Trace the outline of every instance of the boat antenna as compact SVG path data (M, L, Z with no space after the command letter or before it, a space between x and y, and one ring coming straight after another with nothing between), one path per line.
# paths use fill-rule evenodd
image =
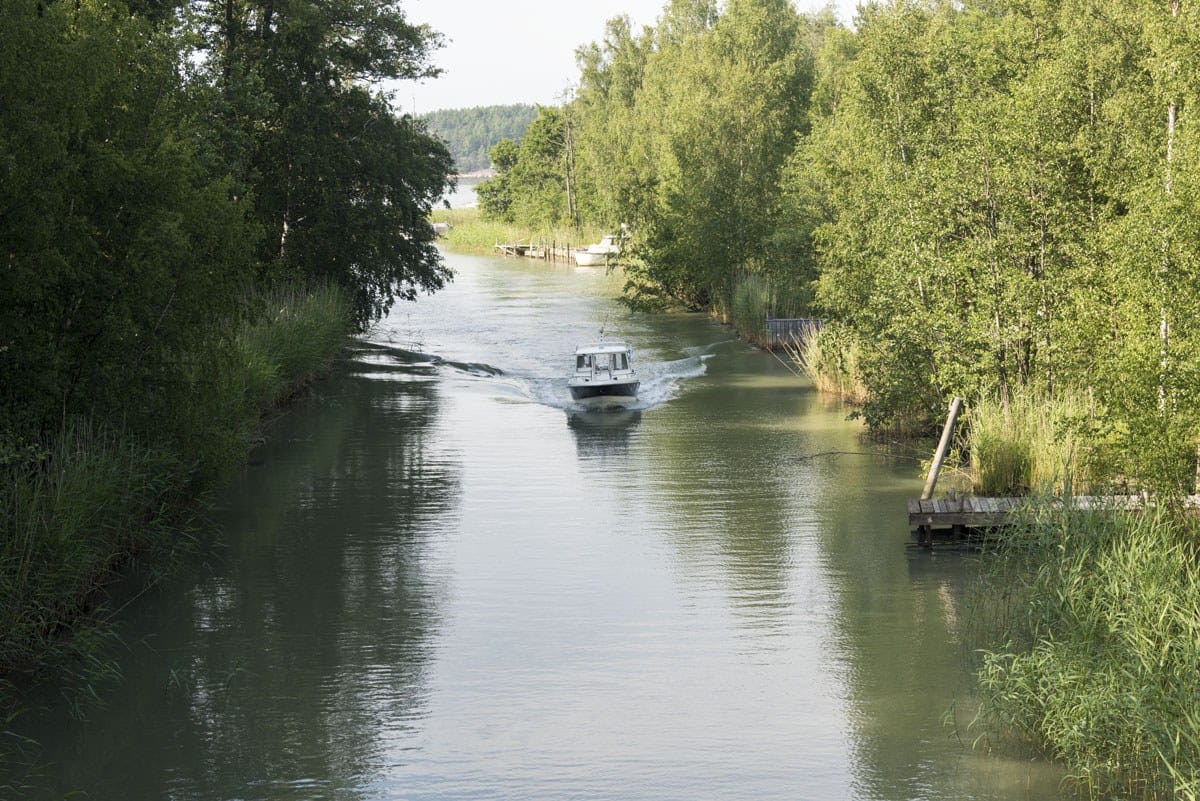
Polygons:
M607 326L608 320L607 314L602 325L599 332L599 339L602 340L605 334L605 330Z

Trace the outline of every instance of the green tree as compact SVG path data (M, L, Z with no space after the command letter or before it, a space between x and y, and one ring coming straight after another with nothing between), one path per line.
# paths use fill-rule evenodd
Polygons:
M179 42L118 4L88 0L73 4L17 1L0 6L0 255L0 374L0 434L20 443L47 436L73 415L88 415L158 440L169 427L171 405L188 397L192 360L218 352L236 319L251 261L244 207L230 197L229 184L206 169L213 161L179 78Z
M653 166L647 156L638 107L647 61L652 50L653 31L648 29L640 35L634 34L629 17L616 17L607 22L603 41L578 48L576 57L580 70L579 91L572 105L573 115L578 122L577 153L582 216L611 230L636 216L635 207L645 206L652 195Z
M578 219L574 203L577 191L575 186L571 121L565 109L539 106L537 117L529 126L519 145L504 139L491 150L492 161L498 172L496 176L477 185L476 190L482 212L494 219L521 223L535 227L577 223Z
M712 304L728 308L739 273L760 270L769 233L774 229L778 207L780 170L804 130L811 77L811 60L803 23L788 3L774 0L733 0L709 29L696 24L692 13L679 21L667 15L661 24L667 42L649 58L638 108L653 163L653 204L637 206L631 224L646 260L629 274L634 301L674 301L698 308ZM698 31L689 38L678 31Z
M218 137L227 145L226 160L239 166L239 175L253 198L254 214L264 233L257 252L267 275L334 281L351 293L359 326L383 315L397 297L411 299L420 291L440 288L449 276L436 250L426 215L448 187L452 161L444 145L409 116L396 117L386 96L370 93L369 84L387 79L431 77L439 72L427 63L429 53L441 40L425 26L409 25L397 3L344 0L316 5L298 0L212 0L202 7L201 23L213 81L223 99Z

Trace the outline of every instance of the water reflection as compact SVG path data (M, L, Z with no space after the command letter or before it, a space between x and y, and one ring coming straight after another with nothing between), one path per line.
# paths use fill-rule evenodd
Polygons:
M434 436L442 403L436 382L396 382L394 364L379 370L357 359L268 432L268 441L251 469L223 496L216 518L225 546L207 567L155 592L147 604L137 607L123 634L133 651L121 660L125 678L101 716L88 722L51 718L29 734L50 744L43 757L52 785L27 796L53 798L78 790L94 798L192 799L358 797L362 777L396 761L387 743L419 723L428 700L428 666L441 617L442 578L429 572L430 555L453 512L459 481L455 455L439 450Z
M843 579L830 584L837 635L832 644L846 666L855 755L855 797L867 799L1058 799L1062 773L1040 761L1002 759L971 748L977 732L969 730L974 693L969 670L970 656L961 636L964 616L962 595L979 567L978 558L968 553L931 554L906 548L910 537L902 510L920 489L920 480L910 462L846 454L830 459L841 480L828 483L817 507L824 535L818 540L829 570ZM844 426L842 434L829 440L829 448L861 454L872 447ZM839 419L844 411L813 407L808 413Z
M222 500L227 548L132 608L123 686L87 724L48 715L28 731L48 742L53 775L38 798L84 789L91 797L143 799L476 798L654 800L697 798L1025 799L1055 797L1057 774L973 752L941 722L950 703L970 692L962 657L969 610L960 601L973 561L906 553L904 502L920 485L910 466L873 453L839 408L829 407L768 355L748 348L703 316L626 317L621 321L662 395L645 411L566 414L561 369L578 330L622 313L611 299L620 285L523 260L454 257L459 279L447 290L399 312L301 407L273 427L257 463Z
M770 423L789 413L804 390L797 382L771 377L769 358L736 342L737 359L710 362L708 380L699 383L663 410L662 425L655 428L654 448L647 456L655 463L651 481L671 523L668 535L678 551L682 574L698 588L709 588L715 576L723 576L726 601L749 647L768 650L781 646L772 638L794 635L799 617L811 622L824 604L811 598L819 589L819 580L806 552L804 511L788 501L798 492L807 495L816 476L797 477L779 468L796 446L792 435L777 431Z
M615 409L603 411L585 411L573 410L567 413L567 424L575 439L578 457L581 461L602 460L613 457L624 457L628 455L631 443L635 437L642 417L642 411L635 409Z

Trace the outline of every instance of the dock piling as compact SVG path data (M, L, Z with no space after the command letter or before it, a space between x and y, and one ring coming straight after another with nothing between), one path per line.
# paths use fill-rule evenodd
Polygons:
M955 397L951 402L949 411L933 461L921 496L921 500L929 500L932 496L942 464L950 445L955 425L962 408L963 402L962 397Z

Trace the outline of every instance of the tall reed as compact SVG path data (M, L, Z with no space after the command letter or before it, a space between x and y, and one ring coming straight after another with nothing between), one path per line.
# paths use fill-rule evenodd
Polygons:
M0 668L32 667L44 656L51 640L72 624L92 592L108 580L112 570L132 553L172 538L187 472L185 465L165 451L133 444L103 427L84 420L70 420L36 457L0 464L0 625Z
M278 403L325 369L345 345L352 326L347 295L338 285L327 284L309 288L292 285L277 285L259 292L255 303L263 310L254 320L243 326L236 339L245 373L251 377L247 387L246 405L256 410Z
M818 391L838 396L851 404L860 405L867 400L868 393L859 368L858 346L833 326L815 327L803 335L793 336L790 342L784 343L784 347L789 357L812 382Z
M1096 456L1097 448L1086 433L1092 430L1090 407L1083 392L1062 391L1050 398L1028 388L1013 391L1007 404L994 397L979 398L971 404L967 420L970 442L970 457L976 492L985 495L1009 495L1033 492L1049 494L1084 491L1103 481Z
M995 559L983 590L1008 602L993 605L986 635L995 645L984 651L978 677L983 699L977 723L992 738L1014 733L1065 764L1089 794L1135 798L1196 798L1200 785L1200 588L1196 522L1160 509L1142 513L1119 511L1100 513L1050 511L1036 514L1031 527L1013 530Z
M734 290L730 310L730 319L739 334L755 344L764 345L766 338L766 320L772 306L771 288L766 278L756 275L745 275L738 282Z

